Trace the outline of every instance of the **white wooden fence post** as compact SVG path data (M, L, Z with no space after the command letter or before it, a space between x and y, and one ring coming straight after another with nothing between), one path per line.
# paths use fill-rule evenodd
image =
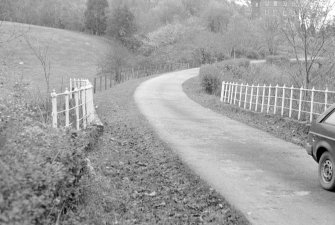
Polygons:
M230 96L231 90L231 82L229 82L228 86L228 90L227 101L225 102L229 103Z
M259 89L260 85L258 83L257 87L256 96L256 103L255 110L257 113L258 109L259 95Z
M275 88L275 97L274 110L274 114L276 114L277 110L277 103L278 91L279 85L277 84Z
M268 96L267 107L267 114L269 114L271 99L271 88L272 88L270 83L269 88Z
M94 119L94 110L93 93L93 87L90 83L88 86L87 97L88 104L87 105L87 111L88 119L88 123L91 123Z
M70 93L66 87L64 94L65 94L65 127L69 127L69 123L70 125L69 120L69 97L71 96Z
M301 113L302 101L303 87L301 87L300 89L299 104L298 115L298 119L299 121L301 117Z
M311 99L310 114L310 122L312 122L314 110L314 96L315 88L313 87L311 91Z
M227 102L229 93L229 82L226 82L226 89L225 87L226 91L225 98L224 97L224 102Z
M226 91L226 82L224 82L224 84L223 91L224 89L223 96L223 103L225 101Z
M230 104L233 104L234 92L235 88L235 84L233 81L232 86L232 91L230 100Z
M70 90L69 91L71 92L73 88L73 85L71 77L70 80L70 88L69 86ZM70 99L72 99L72 95L70 95Z
M285 115L284 114L284 110L285 100L285 95L286 87L284 83L282 90L282 99L281 112L281 116Z
M231 99L232 99L234 89L234 85L233 87L234 83L232 81L230 84L230 93L229 97L228 102L230 105L232 103Z
M224 100L224 102L228 102L227 101L229 94L229 82L227 82L226 85L226 96Z
M239 103L239 107L241 107L242 95L243 87L243 83L241 83L240 88L240 92Z
M324 110L326 111L328 103L328 87L326 87L325 92L325 105Z
M233 104L234 102L234 106L236 104L237 92L238 87L238 83L236 83L235 85L235 89L234 100Z
M261 110L262 114L264 112L264 108L265 96L266 86L264 83L262 97Z
M231 86L232 84L231 89L230 104L234 103L233 102L234 90L234 86L235 84L236 83L232 82Z
M86 106L87 102L86 95L86 90L87 86L85 84L85 86L82 90L82 116L83 124L83 128L86 129L87 125L87 117Z
M248 90L248 86L249 86L247 82L245 90L245 96L244 105L244 109L246 109L247 100Z
M290 89L291 90L290 93L290 98L289 113L289 118L293 117L292 116L292 109L293 95L293 93L294 89L293 84Z
M221 94L220 101L223 102L224 93L225 89L225 83L223 80L222 85Z
M252 84L251 88L251 92L250 101L249 110L253 109L252 108L253 95L254 89L254 84Z
M79 89L76 87L74 90L75 105L76 121L76 129L79 130L80 130L80 121L79 106Z
M53 128L57 128L58 126L58 121L57 104L57 95L54 89L51 94L52 102L52 124Z

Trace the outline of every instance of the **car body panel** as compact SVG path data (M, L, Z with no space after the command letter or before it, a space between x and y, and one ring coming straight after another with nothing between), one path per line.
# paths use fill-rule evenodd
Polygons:
M311 123L307 141L306 142L305 148L308 154L310 155L318 162L319 159L321 155L320 152L324 151L328 151L333 155L335 155L335 124L330 124L325 122L325 121L331 114L335 113L335 104L333 104L321 115L314 121Z

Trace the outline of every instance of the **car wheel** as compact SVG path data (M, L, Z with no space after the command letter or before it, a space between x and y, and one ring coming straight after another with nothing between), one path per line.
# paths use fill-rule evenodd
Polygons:
M332 155L328 152L324 152L321 157L319 161L319 177L320 183L323 188L327 190L334 190L335 186L335 177L334 168L335 164L334 163L334 159Z

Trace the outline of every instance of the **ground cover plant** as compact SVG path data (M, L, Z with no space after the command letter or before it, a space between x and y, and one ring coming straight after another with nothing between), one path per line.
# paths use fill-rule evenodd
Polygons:
M86 215L82 206L85 202L85 187L90 184L89 179L89 170L87 158L88 151L92 148L98 134L95 129L89 129L84 132L74 132L70 130L55 130L50 127L50 113L47 109L49 95L44 91L47 89L40 62L24 40L29 37L37 51L43 53L52 37L56 37L50 49L52 56L52 73L50 77L50 87L62 89L62 76L57 76L54 72L62 73L66 71L72 73L66 73L63 78L67 80L75 71L79 72L84 68L88 71L95 71L96 65L96 55L89 53L98 48L96 44L97 39L84 35L49 28L33 27L24 25L1 23L0 45L1 49L0 56L0 183L0 224L82 224ZM79 57L86 63L83 67L73 62L79 61ZM88 45L95 43L90 47L79 49L80 45L84 46L87 40ZM82 52L86 52L85 56L80 56ZM78 43L78 50L74 47Z
M251 126L268 132L277 137L301 146L303 146L307 137L309 129L306 122L303 122L281 117L280 115L271 115L263 113L258 113L242 109L237 106L223 103L220 100L218 96L207 94L201 85L201 81L199 77L195 77L190 79L183 84L183 89L188 96L194 101L207 108L224 115L235 120L240 121Z
M135 88L145 79L129 81L107 91L95 95L95 102L98 106L98 113L104 125L104 134L101 138L97 147L90 157L91 164L94 169L96 183L89 189L90 202L87 207L91 209L88 223L101 224L107 223L112 224L248 224L245 218L235 210L217 193L201 180L186 167L182 163L175 153L164 143L162 143L137 108L134 102L133 95Z
M57 130L53 129L41 119L39 110L23 98L27 91L22 88L22 84L17 83L12 91L8 89L6 98L0 97L0 224L79 224L85 217L82 206L85 202L85 186L89 184L89 170L87 160L88 151L93 147L98 134L95 130L89 129L84 132L74 132L70 130ZM5 89L1 86L0 91Z

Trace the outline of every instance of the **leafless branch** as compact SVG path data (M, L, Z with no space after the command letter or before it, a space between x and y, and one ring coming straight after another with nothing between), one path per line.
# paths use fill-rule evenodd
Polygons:
M43 69L45 82L46 84L47 92L49 95L50 91L50 85L51 67L51 61L49 57L49 45L43 46L39 45L35 46L30 41L28 36L24 36L26 42L28 46L39 61Z

